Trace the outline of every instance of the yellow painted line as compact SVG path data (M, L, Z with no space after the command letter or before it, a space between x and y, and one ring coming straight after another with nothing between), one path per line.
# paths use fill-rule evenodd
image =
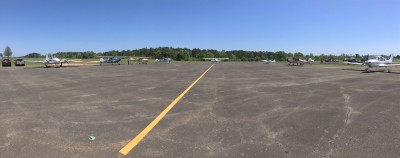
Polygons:
M167 108L162 111L149 125L142 131L132 140L119 151L121 154L126 155L145 137L159 122L183 97L204 75L215 65L213 64L198 78L184 91L174 100L169 104Z

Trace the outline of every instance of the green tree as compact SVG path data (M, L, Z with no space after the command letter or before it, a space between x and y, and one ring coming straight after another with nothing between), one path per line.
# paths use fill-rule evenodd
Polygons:
M233 53L230 58L231 58L232 61L237 61L237 59L235 55Z
M309 56L310 58L314 58L314 57L313 53L310 53Z
M285 61L287 57L287 54L283 51L279 51L275 52L276 56L275 56L277 61Z
M301 57L301 58L305 56L300 52L296 52L295 54L294 52L294 57Z
M33 52L33 53L28 54L23 57L27 58L41 58L42 56L38 53Z
M8 59L11 55L12 57L12 52L10 47L8 46L7 45L4 52L4 56L7 56Z
M181 60L185 61L189 60L190 55L189 51L185 50L186 49L181 49L178 53L176 57L177 62L178 61L182 61Z
M205 57L208 58L214 58L214 54L213 53L208 51L209 52L207 52Z

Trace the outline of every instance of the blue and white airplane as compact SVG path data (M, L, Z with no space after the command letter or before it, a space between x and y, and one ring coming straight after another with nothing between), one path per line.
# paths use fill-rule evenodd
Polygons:
M111 57L107 56L97 56L100 57L100 65L104 64L105 63L111 63L113 66L115 62L116 64L120 65L121 58L116 56Z

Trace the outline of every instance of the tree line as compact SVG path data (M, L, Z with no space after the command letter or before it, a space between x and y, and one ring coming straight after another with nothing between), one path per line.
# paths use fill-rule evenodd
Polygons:
M204 58L229 58L229 61L260 61L266 59L274 59L278 61L285 61L289 57L311 58L317 61L324 59L334 59L341 60L352 57L362 58L367 56L354 55L342 53L341 55L324 54L316 55L312 53L308 54L304 54L300 52L290 53L292 52L278 51L274 52L266 51L255 51L235 50L227 51L223 50L207 49L202 49L196 48L192 49L184 48L159 47L157 48L145 48L130 50L114 50L103 52L95 52L91 51L79 52L59 52L51 54L59 58L67 58L88 59L92 59L98 56L115 56L138 57L150 57L159 59L162 58L171 58L178 61L200 61ZM31 53L24 56L24 57L29 58L44 58L46 54ZM400 57L398 54L397 56L399 59Z

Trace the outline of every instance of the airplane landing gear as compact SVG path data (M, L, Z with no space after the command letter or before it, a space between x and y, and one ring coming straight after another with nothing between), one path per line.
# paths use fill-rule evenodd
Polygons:
M368 68L367 68L364 70L368 73L370 73L372 71Z

